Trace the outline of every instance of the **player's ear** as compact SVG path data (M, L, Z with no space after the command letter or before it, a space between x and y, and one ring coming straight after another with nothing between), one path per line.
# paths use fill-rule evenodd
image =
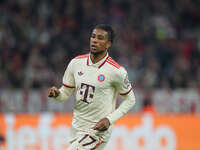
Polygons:
M106 43L106 47L107 49L111 47L112 44L111 41L109 41Z

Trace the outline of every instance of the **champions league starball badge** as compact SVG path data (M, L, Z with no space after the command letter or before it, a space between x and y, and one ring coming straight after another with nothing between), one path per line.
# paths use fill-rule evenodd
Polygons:
M129 88L131 84L128 78L128 74L126 74L126 76L124 80L124 84L128 90L128 88Z
M103 82L105 80L105 76L102 74L101 73L98 77L98 81Z

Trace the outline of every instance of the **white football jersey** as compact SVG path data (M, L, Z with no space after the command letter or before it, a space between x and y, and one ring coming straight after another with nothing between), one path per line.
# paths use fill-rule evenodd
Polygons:
M118 94L125 95L129 93L132 89L130 82L129 82L127 73L125 69L118 64L110 57L108 55L102 59L102 60L95 64L93 64L88 53L87 55L82 55L72 59L67 68L64 75L63 80L63 86L70 88L74 88L76 100L74 108L74 114L72 124L73 129L80 131L92 131L91 128L95 126L98 121L108 116L115 110L116 101ZM110 135L112 126L106 131L99 133L103 140L107 140Z

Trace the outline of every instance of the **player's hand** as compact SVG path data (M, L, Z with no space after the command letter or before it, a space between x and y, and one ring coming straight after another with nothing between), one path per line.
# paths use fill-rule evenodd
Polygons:
M94 130L103 131L107 130L108 129L110 125L110 121L106 118L101 119L98 123L97 121L97 123L93 128Z
M57 97L60 93L61 92L57 89L59 88L53 87L49 89L48 92L48 97Z

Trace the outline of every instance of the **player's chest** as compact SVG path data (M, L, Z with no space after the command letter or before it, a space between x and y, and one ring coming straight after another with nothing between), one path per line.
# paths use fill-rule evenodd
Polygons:
M106 70L100 69L93 67L80 68L82 67L79 68L75 70L74 75L76 86L77 88L83 86L95 86L95 88L107 88L111 86L112 86L111 79L112 78L110 72Z

